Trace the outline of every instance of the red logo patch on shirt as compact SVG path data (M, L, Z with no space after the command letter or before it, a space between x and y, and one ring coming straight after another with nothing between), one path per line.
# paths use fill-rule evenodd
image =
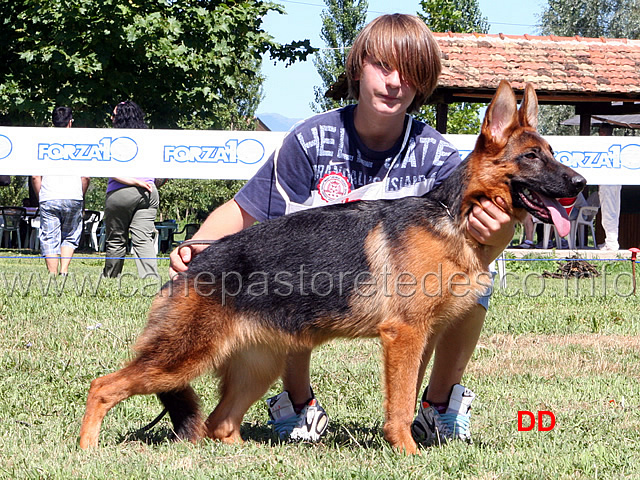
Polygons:
M346 195L351 192L351 185L347 177L340 173L336 172L332 172L323 176L319 181L317 185L317 189L322 199L328 202L337 199Z

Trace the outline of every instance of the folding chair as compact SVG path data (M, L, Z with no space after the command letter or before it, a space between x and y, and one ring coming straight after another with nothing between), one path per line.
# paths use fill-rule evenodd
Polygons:
M4 239L5 235L8 235L7 247L11 249L11 234L15 232L17 237L18 248L22 250L22 241L20 229L22 223L26 217L26 209L22 207L11 207L0 207L0 245Z

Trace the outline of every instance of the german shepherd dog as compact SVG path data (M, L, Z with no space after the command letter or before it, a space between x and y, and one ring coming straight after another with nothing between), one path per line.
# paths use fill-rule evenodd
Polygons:
M410 431L416 402L419 366L427 340L450 321L471 309L490 283L487 264L481 260L484 247L467 233L467 215L481 197L505 199L507 213L522 221L527 210L547 223L555 222L566 234L567 214L555 198L576 196L587 183L583 177L555 160L549 144L536 132L538 105L534 88L527 84L519 112L511 86L503 80L487 110L474 151L439 187L422 197L355 202L307 210L264 222L215 242L192 261L187 271L166 284L152 303L148 323L135 346L136 357L120 370L92 381L80 434L81 448L96 447L103 418L112 407L132 395L156 393L169 412L177 437L195 442L206 436L228 443L241 442L240 425L246 412L282 374L287 353L310 349L337 337L380 337L383 351L385 395L384 436L394 448L414 454L417 448ZM220 377L220 402L205 422L190 381L210 370Z

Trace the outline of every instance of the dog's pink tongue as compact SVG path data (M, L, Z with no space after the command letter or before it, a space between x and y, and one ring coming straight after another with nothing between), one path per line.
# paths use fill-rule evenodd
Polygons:
M542 195L540 195L551 215L554 224L560 236L563 237L570 233L570 223L566 209L556 199L552 199Z

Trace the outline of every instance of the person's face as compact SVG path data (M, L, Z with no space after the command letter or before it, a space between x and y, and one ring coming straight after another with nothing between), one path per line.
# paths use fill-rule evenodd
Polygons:
M376 112L382 115L396 115L400 114L404 115L415 97L416 92L416 88L407 82L401 79L397 70L391 70L368 56L363 65L359 77L359 104L363 104L371 108Z

